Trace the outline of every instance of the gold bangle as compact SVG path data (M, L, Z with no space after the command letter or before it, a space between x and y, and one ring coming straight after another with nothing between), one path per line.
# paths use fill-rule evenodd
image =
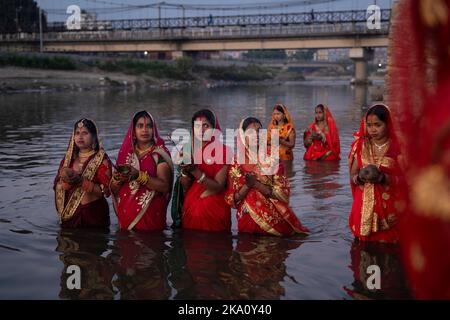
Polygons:
M139 171L139 175L137 179L137 182L142 185L146 185L147 184L150 177L149 176L147 172L143 171Z
M197 181L199 183L203 183L204 179L205 181L206 176L207 175L203 172L201 176Z

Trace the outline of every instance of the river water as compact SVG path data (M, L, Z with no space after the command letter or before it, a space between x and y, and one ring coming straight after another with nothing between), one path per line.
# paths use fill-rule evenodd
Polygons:
M366 299L398 299L410 297L396 246L378 245L365 246L355 242L348 228L348 217L352 203L346 157L352 140L352 133L357 130L362 114L360 105L354 103L355 93L347 83L319 83L243 86L203 89L115 91L96 91L61 93L25 93L0 96L0 299ZM312 232L309 237L284 239L238 234L235 216L231 234L177 231L168 228L164 232L132 234L118 231L117 221L110 201L112 224L109 232L60 229L55 209L52 185L59 162L63 158L74 122L83 117L94 119L100 129L100 136L108 154L115 159L133 114L146 108L157 120L163 138L176 128L188 128L191 115L202 107L211 107L219 118L222 128L236 128L243 117L253 115L268 124L273 104L277 102L286 103L293 117L298 135L298 142L295 149L294 175L291 179L291 206L301 220ZM338 163L305 163L302 159L304 151L300 134L313 119L314 106L319 103L328 104L333 112L341 137L342 160ZM67 267L74 264L81 267L82 290L68 290L67 285ZM381 289L369 290L367 286L367 266L377 264L381 271Z

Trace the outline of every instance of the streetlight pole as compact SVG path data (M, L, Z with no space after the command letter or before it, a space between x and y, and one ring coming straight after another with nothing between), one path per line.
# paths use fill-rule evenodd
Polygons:
M39 26L40 42L40 53L44 52L43 51L43 34L42 17L42 10L43 9L39 8Z

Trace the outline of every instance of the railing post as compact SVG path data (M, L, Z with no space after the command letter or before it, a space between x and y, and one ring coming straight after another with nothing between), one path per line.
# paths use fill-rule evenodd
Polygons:
M43 9L39 8L39 26L40 42L40 53L44 52L43 51L43 34L42 17L42 10Z

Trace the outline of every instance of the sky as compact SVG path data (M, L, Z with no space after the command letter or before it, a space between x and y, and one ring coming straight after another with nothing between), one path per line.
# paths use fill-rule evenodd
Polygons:
M226 1L220 0L165 0L166 3L170 3L184 5L215 5L224 6L235 5L237 6L255 4L276 4L276 8L269 9L238 10L234 11L212 10L209 8L205 10L186 10L185 16L223 15L258 14L277 13L302 12L313 10L318 11L360 10L366 10L369 5L376 4L383 8L390 8L392 4L393 0L331 0L327 2L323 0L298 1L290 0L230 0ZM158 0L58 0L35 0L47 13L48 21L65 21L69 14L65 13L70 5L76 5L85 10L97 12L97 19L101 20L116 19L139 19L154 18L158 17L158 8L147 8L130 11L111 12L110 8L119 8L125 5L144 5L153 4L162 2ZM182 17L182 9L161 9L161 17ZM279 3L298 2L308 3L300 6L282 7Z

